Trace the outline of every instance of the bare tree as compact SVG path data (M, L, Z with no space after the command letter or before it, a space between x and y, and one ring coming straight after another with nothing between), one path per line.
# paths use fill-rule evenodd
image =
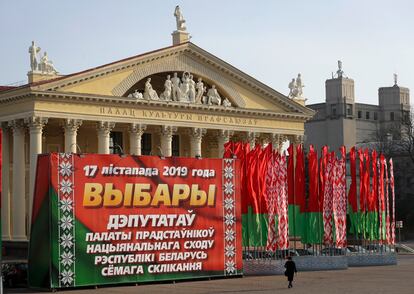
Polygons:
M401 111L401 118L393 123L388 123L387 127L378 127L374 135L373 139L375 142L374 144L377 150L378 151L386 155L391 157L400 156L408 157L414 165L414 108L410 111Z

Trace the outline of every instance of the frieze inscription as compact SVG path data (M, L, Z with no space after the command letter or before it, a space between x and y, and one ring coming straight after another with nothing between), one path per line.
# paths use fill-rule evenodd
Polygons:
M163 119L169 120L188 121L208 123L228 124L241 125L252 126L256 126L258 123L257 119L246 118L215 115L196 114L177 112L167 111L145 110L130 109L113 107L100 107L100 115L106 115L117 116L127 118Z

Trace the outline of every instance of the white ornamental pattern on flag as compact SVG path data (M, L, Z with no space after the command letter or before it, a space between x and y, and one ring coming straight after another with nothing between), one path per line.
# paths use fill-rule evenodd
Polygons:
M333 208L335 227L336 247L340 248L344 248L347 244L346 235L346 220L347 200L346 195L345 158L340 159L335 161L335 169L333 187Z
M391 159L389 160L390 168L390 184L392 199L392 212L391 231L391 244L394 245L395 243L395 196L394 181L393 164L393 160Z
M383 160L379 159L377 161L377 168L378 182L377 180L378 188L377 187L378 195L378 211L379 219L378 234L379 244L383 244L383 240L385 239L383 227L384 227L383 211L382 209L384 206L384 202L383 204L384 198L384 189L383 191L384 185L383 181L384 179L384 174L380 172L383 170L383 164L384 164Z
M266 248L267 251L272 251L274 252L277 248L277 236L275 218L276 217L277 201L276 187L278 178L276 172L277 158L273 152L269 160L266 176L266 202L268 213L268 234Z
M237 274L236 250L237 246L236 241L237 241L236 230L236 220L235 185L235 161L232 159L223 159L223 206L223 215L224 237L224 274L225 276Z
M58 158L58 173L57 177L58 181L58 203L59 207L58 214L58 222L59 226L58 230L59 234L58 236L59 262L58 272L59 276L59 287L75 287L75 221L74 176L74 159L72 154L68 153L59 153Z
M385 191L386 211L386 243L388 244L392 244L390 228L390 214L389 195L389 181L387 164L386 160L384 157L385 175Z
M334 169L335 157L328 154L327 163L324 176L324 181L325 185L324 188L323 211L323 216L324 234L323 243L328 246L333 246L332 220L333 221L332 217L333 209L333 183L336 176L335 167Z
M278 225L278 245L279 249L285 249L289 248L288 214L287 176L287 163L285 155L277 155L278 166L278 170L276 170L276 174L278 175L277 180L276 192L277 194L277 203Z

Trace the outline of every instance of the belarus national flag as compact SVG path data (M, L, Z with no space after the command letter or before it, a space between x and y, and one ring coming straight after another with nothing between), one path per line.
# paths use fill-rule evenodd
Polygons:
M306 213L306 229L302 237L303 243L314 244L318 244L322 242L323 228L322 210L322 206L321 195L319 195L319 189L318 184L319 180L318 165L318 159L317 152L312 145L309 148L308 160L309 186L309 195L307 208ZM327 148L325 145L322 150L321 165L321 169L324 169L326 164L326 158Z
M306 206L305 189L305 166L303 144L298 144L295 149L291 144L288 150L289 155L287 171L288 173L288 187L289 219L289 232L291 236L304 236L306 228L305 219Z

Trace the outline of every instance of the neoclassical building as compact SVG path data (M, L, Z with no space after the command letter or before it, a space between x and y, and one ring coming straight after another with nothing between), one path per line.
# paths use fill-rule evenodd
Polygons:
M37 58L40 50L33 42L30 48L31 69L28 75L28 84L17 87L0 87L0 118L3 135L2 232L4 241L28 241L37 154L52 152L98 153L104 154L121 152L126 154L147 155L220 157L223 152L223 144L229 140L248 140L251 144L271 142L277 147L286 139L301 143L304 133L304 123L315 113L304 105L304 100L289 98L192 43L188 41L188 34L185 28L179 27L177 21L177 30L172 33L174 45L68 75L59 75L47 57Z

